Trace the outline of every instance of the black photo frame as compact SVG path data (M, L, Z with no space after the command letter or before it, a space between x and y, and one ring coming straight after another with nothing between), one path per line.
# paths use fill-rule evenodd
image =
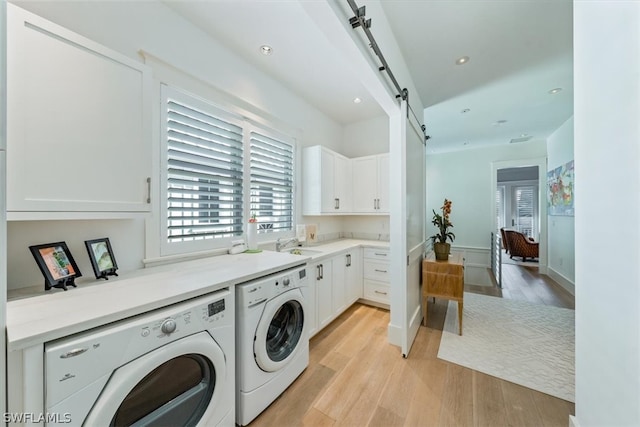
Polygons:
M82 275L73 257L65 242L57 242L30 246L29 248L37 264L45 279L45 290L48 291L53 287L62 289L66 291L68 286L76 287L74 280Z
M87 240L85 243L96 279L103 279L108 280L108 276L119 276L116 272L118 268L114 254L108 238L98 238L100 239Z

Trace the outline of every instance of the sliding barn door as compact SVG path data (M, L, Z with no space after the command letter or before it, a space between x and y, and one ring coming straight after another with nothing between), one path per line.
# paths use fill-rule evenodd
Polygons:
M405 155L406 185L405 210L406 230L405 254L406 264L406 291L404 296L402 350L403 356L407 356L410 350L421 323L420 288L420 270L424 251L425 233L425 156L424 134L415 120L410 114L406 121ZM406 105L403 101L403 111L406 117Z

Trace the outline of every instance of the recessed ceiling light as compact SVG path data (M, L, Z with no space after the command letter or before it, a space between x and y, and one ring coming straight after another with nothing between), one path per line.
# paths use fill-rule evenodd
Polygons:
M462 114L467 113L471 111L469 108L466 108L461 111Z
M462 65L467 63L470 59L468 56L465 56L458 58L455 62L456 65Z
M501 119L493 123L494 126L500 126L508 122L506 121L508 120Z
M549 94L556 94L562 90L562 88L555 88L553 89L548 91Z
M530 136L526 133L523 133L519 136L521 137L525 137Z
M271 46L267 45L262 45L260 48L261 53L265 55L271 55L273 51L273 49Z
M362 102L362 99L358 97L355 97L353 100L354 103L357 104L358 104Z

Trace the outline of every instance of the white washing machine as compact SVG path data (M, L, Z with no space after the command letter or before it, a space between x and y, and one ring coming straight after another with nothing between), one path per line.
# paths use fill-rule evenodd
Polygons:
M236 423L243 426L249 423L275 400L304 370L309 364L308 313L306 308L305 295L309 290L305 267L299 267L243 284L236 285L236 326L237 330L236 353L237 368Z
M226 289L45 344L45 412L59 414L55 422L46 424L52 426L234 426L235 361L234 324L235 294Z

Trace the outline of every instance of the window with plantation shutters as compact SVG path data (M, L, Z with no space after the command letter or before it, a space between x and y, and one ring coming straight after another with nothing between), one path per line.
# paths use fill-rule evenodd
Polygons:
M496 192L496 219L497 229L505 227L505 186L498 186Z
M265 233L281 231L289 231L293 229L293 180L294 148L291 144L278 139L272 138L261 133L251 131L250 136L250 201L251 215L257 219L259 233Z
M157 222L160 229L160 255L165 256L230 247L236 241L244 238L249 220L253 215L258 223L258 231L265 239L291 235L295 227L294 204L294 174L295 150L294 139L275 130L256 125L248 119L216 106L204 99L163 84L161 88L162 111L162 145L161 171L162 177L160 214Z
M168 243L182 242L241 236L243 232L243 130L241 125L200 100L191 97L183 93L163 88L166 118L166 203L167 211L166 222Z
M536 204L537 190L535 186L520 186L514 187L515 209L516 207L515 218L515 229L521 232L528 236L534 237L537 232L536 227L537 220L536 216L537 208Z

